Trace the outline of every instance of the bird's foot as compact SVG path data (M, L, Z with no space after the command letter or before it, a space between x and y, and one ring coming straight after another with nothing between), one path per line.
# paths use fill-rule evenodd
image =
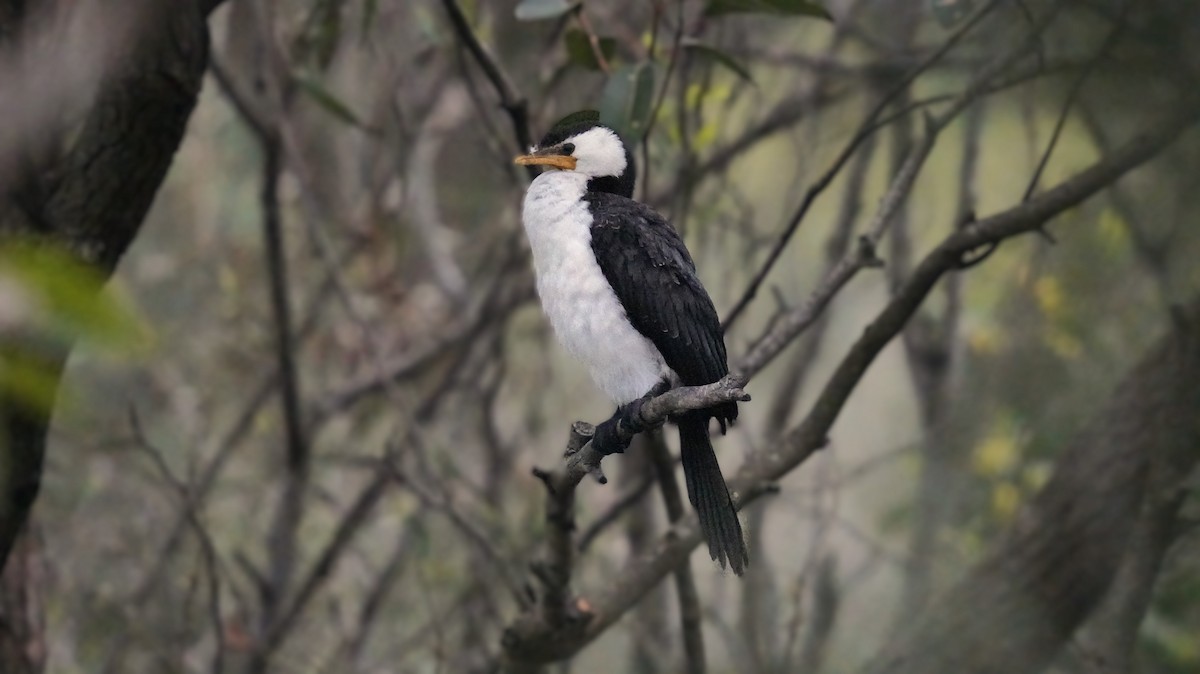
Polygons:
M655 424L648 424L643 421L641 414L642 406L655 396L652 392L641 398L636 399L618 408L612 417L596 427L592 442L594 447L606 455L616 453L623 453L629 446L632 436L662 425L661 423Z
M643 397L630 402L618 409L617 415L620 419L624 427L633 434L637 434L662 425L662 422L655 424L646 424L642 417L641 410L645 403L654 398L656 394L653 390L652 392Z
M616 453L623 453L629 444L629 440L622 440L618 431L618 424L620 420L620 412L611 418L597 425L592 440L592 446L604 456Z

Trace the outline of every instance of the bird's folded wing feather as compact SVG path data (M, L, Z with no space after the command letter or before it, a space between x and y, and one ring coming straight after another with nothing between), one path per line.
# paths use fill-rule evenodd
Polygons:
M645 204L615 194L591 192L585 196L593 213L592 247L599 265L634 327L654 344L670 368L677 373L685 385L697 385L715 382L728 373L725 347L716 310L708 294L697 277L694 264L681 238L669 222Z

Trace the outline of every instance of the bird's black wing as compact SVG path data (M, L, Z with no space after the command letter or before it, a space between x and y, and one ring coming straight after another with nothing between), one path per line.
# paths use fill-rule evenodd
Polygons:
M726 351L716 310L697 276L693 262L683 242L670 223L648 206L616 194L589 191L585 196L594 219L591 228L593 252L600 267L633 326L653 343L669 366L687 386L716 382L727 373ZM682 462L690 502L697 511L699 523L713 559L741 576L749 560L742 530L709 436L709 418L716 416L723 430L738 416L737 404L732 402L678 416Z
M593 217L591 230L593 251L600 267L635 328L652 342L685 385L700 385L717 381L728 372L727 357L717 313L709 296L697 277L694 264L682 240L671 224L649 206L622 196L600 192L588 192L585 197Z

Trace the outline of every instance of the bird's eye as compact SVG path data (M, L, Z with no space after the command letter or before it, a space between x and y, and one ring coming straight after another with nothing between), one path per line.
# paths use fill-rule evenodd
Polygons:
M575 150L575 145L572 143L564 143L561 147L563 153L567 155L571 155Z

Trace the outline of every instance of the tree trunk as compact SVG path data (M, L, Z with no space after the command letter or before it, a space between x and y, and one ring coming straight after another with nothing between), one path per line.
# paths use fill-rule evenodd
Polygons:
M135 236L180 143L199 92L207 60L206 8L199 2L169 3L100 0L90 3L0 0L0 45L6 57L0 64L0 116L13 125L0 134L0 246L18 239L41 246L59 246L107 278ZM0 568L7 560L38 493L50 410L0 394ZM42 334L22 335L21 358L36 357L56 383L71 345ZM81 84L61 75L93 75L91 95L68 90ZM69 38L80 39L80 31L92 31L81 38L93 51L73 48ZM66 101L64 108L48 108ZM46 43L59 46L48 52Z
M1199 299L1175 315L1173 329L1126 378L1098 416L1072 442L1058 460L1053 477L992 551L943 597L932 602L911 628L901 631L865 671L874 674L934 674L968 672L979 674L1032 674L1048 665L1080 625L1098 608L1129 554L1141 554L1130 544L1147 514L1157 514L1153 496L1160 476L1183 476L1195 465L1200 440L1200 310Z
M47 570L41 537L35 526L28 525L14 547L8 564L0 578L0 665L7 674L35 674L44 670L47 653L45 629L45 586L47 579Z

